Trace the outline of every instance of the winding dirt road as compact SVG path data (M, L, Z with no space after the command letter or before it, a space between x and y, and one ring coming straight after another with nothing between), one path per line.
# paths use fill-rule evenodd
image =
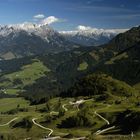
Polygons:
M109 127L102 130L98 130L95 134L95 135L99 135L105 132L115 128L115 126L111 126L113 127ZM99 114L98 115L97 111L95 111L94 114L99 117L107 123L107 125L110 125L110 122L105 118ZM110 107L110 104L109 106L108 104L106 108ZM103 110L101 109L100 109L98 110Z
M18 117L15 118L11 120L5 124L0 125L0 127L6 126L13 122L14 121L18 119Z
M111 130L115 128L115 126L113 126L102 130L98 130L95 134L95 135L99 135L107 131Z
M49 138L54 131L52 130L54 129L47 128L35 122L37 121L34 121L38 119L37 118L33 118L32 121L35 125L43 129L50 131L50 133L48 135Z

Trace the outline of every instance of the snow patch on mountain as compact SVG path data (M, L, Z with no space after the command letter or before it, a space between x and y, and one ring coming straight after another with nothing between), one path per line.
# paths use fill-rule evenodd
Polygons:
M128 30L129 29L105 29L91 28L93 27L79 25L76 29L77 30L71 31L60 31L59 33L62 35L68 40L78 44L90 46L93 45L95 46L100 45L106 43L116 36L117 34L122 33Z
M43 25L27 22L20 24L8 25L0 26L0 36L5 37L12 33L16 36L20 31L24 31L28 33L30 35L34 34L35 35L39 36L40 37L48 42L50 42L48 38L55 35L56 35L60 34L52 28L46 24L47 25Z

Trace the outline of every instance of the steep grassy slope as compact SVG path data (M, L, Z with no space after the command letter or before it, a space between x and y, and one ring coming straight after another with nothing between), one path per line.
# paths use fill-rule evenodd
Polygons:
M12 82L18 79L22 81L21 82L24 84L22 85L28 85L35 81L37 79L41 77L42 75L42 77L46 75L44 73L50 72L50 70L46 67L39 61L38 60L34 60L34 62L32 64L26 65L22 67L21 66L21 70L13 73L12 74L8 74L4 76L4 78L10 80Z
M12 73L7 72L7 75L4 71L5 74L1 74L3 75L0 77L1 82L0 83L1 92L2 92L6 94L16 94L22 90L24 86L33 84L35 81L36 80L42 77L45 77L50 71L50 69L45 66L44 66L42 62L36 59L33 59L31 63L31 60L30 63L26 65L26 64L21 67L18 68L20 69L14 72L10 72Z
M140 51L140 43L137 43L137 44L127 49L126 49L114 57L107 61L101 66L97 69L100 71L106 72L107 73L118 79L123 80L132 85L138 84L140 81L140 55L139 57Z
M77 82L70 88L65 92L61 94L64 97L69 97L86 96L97 96L97 99L105 101L107 99L114 98L114 100L120 97L134 97L138 96L138 94L137 90L136 90L124 82L117 80L116 80L109 76L104 74L93 74L86 76L87 77L81 79Z
M108 43L106 49L112 50L116 52L120 52L131 47L132 46L133 46L139 42L140 40L140 26L136 27L134 27L126 32L118 35L119 36L117 36L112 40Z

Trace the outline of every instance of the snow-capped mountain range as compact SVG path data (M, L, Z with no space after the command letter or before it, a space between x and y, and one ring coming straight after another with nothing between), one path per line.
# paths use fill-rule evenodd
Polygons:
M44 39L48 36L49 36L53 35L57 33L58 32L54 30L54 29L47 25L40 25L26 22L22 24L9 25L1 26L0 27L0 36L7 36L11 33L17 33L21 31L26 31L29 35L34 34L38 36L39 36Z
M40 25L29 23L25 23L23 24L0 26L0 57L3 58L9 59L17 57L21 57L30 55L39 54L46 52L57 52L67 50L69 50L74 44L69 42L61 35L56 31L47 25Z
M117 34L122 33L128 30L128 29L100 29L88 27L83 26L79 26L77 30L73 31L61 31L60 34L62 35L68 40L72 42L86 46L96 46L101 45L106 43L116 36Z
M69 50L80 46L80 45L85 46L95 46L100 45L106 43L120 32L119 30L109 30L85 28L84 26L81 26L79 30L75 31L65 31L59 32L47 25L42 25L31 23L25 22L27 23L11 25L6 25L4 26L0 25L0 58L6 59L10 59L20 57L32 55L41 54L45 52L49 53L50 52L56 52ZM123 31L121 30L121 32L125 32Z

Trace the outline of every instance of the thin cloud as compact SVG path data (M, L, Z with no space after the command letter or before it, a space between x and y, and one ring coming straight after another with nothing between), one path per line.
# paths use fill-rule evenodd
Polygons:
M92 29L92 27L81 25L79 25L76 29L80 31L83 31Z
M41 14L38 14L34 16L34 19L41 19L45 18L45 15Z
M88 26L83 25L79 25L74 29L76 30L70 31L67 32L80 31L86 31L99 32L105 32L116 33L119 34L117 33L122 33L130 29L105 29L95 28Z
M46 18L42 20L41 21L41 25L46 25L47 24L48 25L59 22L65 22L66 20L65 19L61 19L54 16L50 16Z

